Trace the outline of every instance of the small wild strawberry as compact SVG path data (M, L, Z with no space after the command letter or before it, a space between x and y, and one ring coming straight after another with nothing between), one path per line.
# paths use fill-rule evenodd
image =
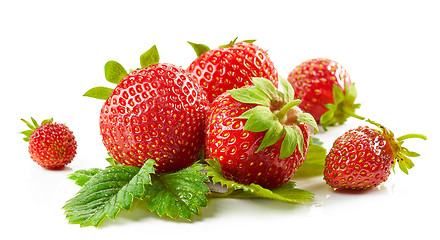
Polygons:
M76 155L77 145L73 134L65 124L53 123L53 119L44 120L40 125L36 122L34 118L31 118L32 124L22 118L21 121L25 122L30 129L22 132L26 137L23 139L30 144L28 150L33 160L42 167L50 169L54 169L63 167L71 162Z
M293 87L285 80L280 80L280 90L276 89L274 85L267 79L261 78L253 78L253 86L230 90L222 94L214 100L209 111L206 130L206 138L207 158L215 158L219 161L223 174L227 179L244 184L256 183L266 188L275 188L289 181L297 169L301 166L306 156L309 143L309 134L307 124L311 124L317 132L317 124L311 115L304 112L296 106L301 102L294 99Z
M193 61L187 69L195 78L200 84L202 88L206 91L209 102L212 102L220 94L230 89L243 87L252 83L251 80L252 77L260 77L269 79L276 87L278 82L278 74L267 52L251 42L254 40L235 43L236 39L227 45L220 46L219 48L211 50L205 45L190 43L197 52L198 58ZM203 47L201 51L197 51L202 45Z
M360 107L360 104L354 104L357 94L354 84L351 81L349 75L343 66L333 60L321 58L316 59L311 59L302 63L293 69L289 75L288 80L292 85L298 98L302 100L299 107L305 111L313 115L316 121L324 127L344 123L348 117L352 116L360 119L364 119L354 113L356 109Z
M328 185L334 188L359 190L373 188L386 181L390 175L390 171L394 166L396 161L402 171L408 174L408 170L414 166L413 162L408 158L420 156L417 153L410 151L402 146L403 141L410 138L417 138L426 139L425 135L417 134L410 134L395 138L393 133L381 125L373 122L370 120L367 121L379 127L381 130L373 129L367 126L354 129L348 131L336 139L325 161L324 178Z

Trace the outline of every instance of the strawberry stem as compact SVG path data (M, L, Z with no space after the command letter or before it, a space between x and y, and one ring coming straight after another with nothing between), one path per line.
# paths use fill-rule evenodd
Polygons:
M400 137L396 138L396 140L401 141L412 138L417 138L425 140L427 140L427 137L425 135L421 134L407 134L405 135L404 135Z
M289 110L293 107L301 103L301 101L302 100L296 99L292 101L283 106L282 109L275 113L276 117L279 119L281 119L285 118Z
M361 116L356 114L352 111L345 109L347 108L341 107L341 111L346 114L352 117L356 118L360 120L365 120L365 118Z

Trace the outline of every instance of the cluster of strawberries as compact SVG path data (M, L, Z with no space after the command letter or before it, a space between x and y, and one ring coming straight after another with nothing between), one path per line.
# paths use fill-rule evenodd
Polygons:
M244 184L254 183L270 189L276 188L289 181L306 158L312 132L317 133L319 123L323 128L344 123L349 116L364 120L354 112L360 105L355 103L356 90L346 70L337 62L327 59L314 59L306 61L294 68L287 79L280 77L267 52L250 41L234 42L211 50L206 45L190 43L198 56L187 69L160 62L155 46L141 57L141 68L128 73L117 63L111 60L106 66L106 79L118 85L114 89L96 88L86 95L106 100L100 114L100 128L103 142L110 155L122 165L141 166L150 158L158 164L154 167L158 173L174 172L192 165L203 152L205 158L214 159L219 162L225 178ZM375 128L363 126L350 130L336 139L325 160L324 179L332 188L366 189L375 187L387 179L396 161L401 169L405 172L414 165L409 158L419 156L402 146L403 140L413 137L427 139L421 134L409 134L396 139L390 130L368 119ZM26 122L31 129L23 132L30 142L29 151L33 160L46 168L59 168L72 161L76 150L76 143L72 134L66 126L46 121L40 127L33 119L34 125Z

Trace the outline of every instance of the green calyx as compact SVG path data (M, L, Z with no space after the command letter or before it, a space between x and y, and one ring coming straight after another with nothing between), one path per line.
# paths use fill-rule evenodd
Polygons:
M112 60L106 63L104 67L105 79L109 82L113 84L118 84L128 73L122 65L116 61ZM159 63L160 57L156 46L154 44L152 47L140 56L140 62L141 68L145 68L149 66L154 65ZM113 91L115 89L103 86L99 86L89 89L83 96L94 98L102 100L107 100Z
M369 119L365 120L381 129L377 131L384 136L387 140L393 152L394 157L397 162L400 169L406 174L408 174L408 170L415 166L410 157L417 157L421 155L417 153L412 151L411 151L404 147L402 147L403 141L412 138L417 138L427 140L426 136L422 134L407 134L397 138L394 137L394 133L382 125L375 122ZM394 162L392 167L394 172L394 167L396 162Z
M197 57L201 56L204 53L210 50L211 50L208 46L203 44L198 43L194 43L189 41L188 42L192 47L196 53ZM219 48L227 48L232 46L238 42L236 42L238 38L237 36L235 39L231 41L227 44L219 46ZM252 43L256 41L257 40L244 40L239 42L243 42Z
M46 124L51 123L53 122L53 118L43 120L40 125L32 116L31 118L31 122L26 121L25 119L21 119L29 128L30 129L20 132L22 134L26 136L22 139L26 142L29 142L31 134L32 134L34 130L42 125Z
M325 130L327 126L331 126L337 124L341 124L345 122L348 117L354 117L363 121L365 118L355 114L355 110L360 107L360 104L354 104L357 96L357 92L354 83L350 84L345 83L345 93L338 85L333 85L333 93L334 103L324 105L329 110L321 116L319 123L320 123Z
M265 135L257 151L274 144L284 136L280 151L280 158L286 158L292 155L297 146L302 156L304 154L303 147L304 141L304 137L298 123L306 123L312 126L317 134L318 127L312 115L304 112L298 106L301 101L294 98L294 91L291 85L286 79L280 78L279 86L278 90L268 79L255 77L251 79L254 86L246 88L233 89L228 91L234 99L243 103L254 104L258 105L235 118L238 119L246 119L244 130L255 132L261 132L266 131Z

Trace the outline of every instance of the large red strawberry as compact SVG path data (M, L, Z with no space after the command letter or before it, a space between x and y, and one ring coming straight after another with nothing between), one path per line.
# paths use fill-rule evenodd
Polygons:
M277 90L269 80L261 78L253 78L253 86L227 91L214 100L208 113L206 146L207 150L207 157L218 159L223 173L226 178L240 183L247 184L255 183L267 188L275 188L290 180L296 170L303 162L306 156L309 142L308 123L312 125L317 129L316 123L311 115L300 110L297 106L301 100L295 100L292 87L286 80L280 80L280 90Z
M73 134L66 125L53 122L53 119L49 119L42 121L41 125L36 122L34 118L31 118L32 124L24 119L20 119L27 124L30 129L22 132L25 136L24 140L30 144L28 150L33 160L42 167L50 169L55 169L63 167L71 162L76 155L77 143Z
M203 51L198 51L199 57L192 62L187 70L195 77L202 87L207 93L209 102L212 102L220 94L230 89L242 87L251 84L251 77L258 77L267 78L277 86L278 78L278 74L266 51L254 44L249 42L240 42L235 44L235 40L228 44L216 49L210 50L204 45ZM196 45L192 43L193 47Z
M338 63L330 59L318 58L306 61L294 68L288 76L288 80L292 85L298 98L302 100L299 107L305 111L311 113L314 117L316 121L320 123L323 127L344 123L348 117L353 116L362 119L362 117L358 116L354 113L356 109L360 107L360 104L355 104L354 102L357 96L356 90L354 85L351 81L347 71Z
M204 139L204 125L207 108L206 94L195 80L185 70L171 64L162 63L149 66L142 69L133 71L122 79L108 98L101 110L100 127L104 145L113 158L124 165L142 166L145 161L149 159L155 160L157 164L156 171L160 173L167 172L173 172L189 166L195 161Z
M394 166L396 161L403 172L408 173L408 169L412 168L414 164L408 157L416 157L420 155L401 146L404 140L410 138L417 138L426 139L425 135L417 134L409 134L395 139L393 133L381 125L368 120L369 122L375 124L381 130L373 129L367 126L349 130L341 136L336 139L325 161L324 178L328 185L335 188L359 190L372 188L377 186L388 179L391 170Z

